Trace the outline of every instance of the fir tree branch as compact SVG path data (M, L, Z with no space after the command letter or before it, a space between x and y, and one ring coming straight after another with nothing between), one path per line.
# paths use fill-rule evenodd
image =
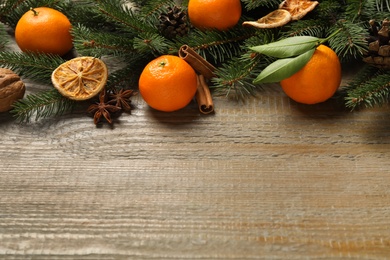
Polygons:
M281 1L277 0L260 0L256 1L250 0L242 0L243 4L244 4L246 9L248 10L252 10L257 8L260 7L270 7L277 8Z
M345 13L345 18L350 21L354 22L360 20L360 21L368 19L371 19L374 13L378 11L374 9L374 1L376 0L364 0L366 1L358 0L347 0L346 8Z
M121 56L127 55L130 53L134 53L135 51L133 47L133 39L129 37L123 37L125 36L112 33L102 32L88 28L82 25L77 25L72 28L72 34L74 38L74 44L76 51L84 55L100 57L104 55Z
M267 56L257 54L249 50L249 47L264 44L273 41L275 35L269 31L263 31L254 37L252 37L245 41L244 48L248 51L244 53L239 57L235 57L228 62L223 64L217 68L216 75L218 76L211 80L215 84L209 87L213 89L215 94L227 96L237 100L242 100L249 96L253 95L262 88L262 85L253 85L253 80L266 66L270 64L273 60Z
M150 26L140 19L136 12L131 9L133 8L123 5L121 1L103 0L94 0L97 4L98 11L102 14L109 20L116 24L122 29L126 31L135 35L142 32L150 32L156 31L156 28Z
M24 76L30 79L47 84L51 82L51 75L53 71L61 64L66 61L64 59L58 56L52 55L41 54L25 53L12 52L4 51L0 53L0 63L4 67L6 67L19 73L20 76Z
M169 47L170 45L167 39L160 35L155 33L140 33L139 36L134 39L134 47L139 53L148 54L150 53L155 56L165 54L169 51Z
M351 83L347 88L346 106L352 109L362 106L368 107L381 106L389 101L390 93L390 74L386 71L382 70L378 70L374 74L370 68L371 73L364 73L369 77L365 79L360 78L359 77L360 81L355 81Z
M54 90L45 91L35 94L31 94L26 96L25 98L14 103L13 108L11 112L19 121L24 122L30 122L33 117L36 120L57 116L62 115L72 110L75 104L75 101L66 98L61 95L57 90L53 89Z
M175 0L149 0L140 8L140 12L143 20L150 23L151 20L153 22L152 23L158 20L159 15L167 10L167 7L171 7L177 4Z
M320 2L313 11L309 13L309 16L313 19L317 20L318 24L321 24L329 27L336 23L340 18L340 14L343 14L345 11L346 1L348 0L325 0ZM361 1L359 0L353 0L356 1Z
M254 94L260 87L259 85L255 85L252 83L254 78L261 72L260 67L264 67L259 65L262 61L261 55L256 54L251 57L244 57L251 54L247 54L239 58L234 58L216 70L216 77L212 79L213 85L209 87L213 90L216 95L221 95L232 98L238 100L243 100L249 96Z
M250 38L259 34L259 31L252 28L243 27L239 25L225 32L211 30L207 31L203 31L195 29L191 31L188 35L180 38L175 41L176 47L173 49L176 51L184 44L188 44L192 48L200 53L204 57L208 57L212 58L213 62L217 64L222 63L234 57L242 54L242 46L240 46L246 39ZM242 24L241 20L238 24Z
M343 62L349 61L353 59L360 59L368 48L368 44L365 39L367 32L363 26L359 23L354 23L350 21L341 21L331 28L329 34L333 33L340 29L340 32L329 40L329 45L336 53Z
M376 2L376 7L378 11L383 12L390 12L390 1L388 0L378 0L374 1Z
M0 23L0 50L3 50L8 43L9 41L9 37L3 24Z
M93 0L71 0L71 3L66 6L57 7L68 17L71 22L73 26L77 26L81 25L93 30L94 29L98 30L101 32L112 32L116 30L116 26L114 22L108 20L106 16L105 16L98 10L97 5Z
M320 38L324 37L325 33L328 28L328 26L318 22L318 21L314 19L309 19L311 20L302 20L296 23L292 23L288 26L288 30L284 32L282 32L282 36L288 38L286 37L303 36L312 36Z

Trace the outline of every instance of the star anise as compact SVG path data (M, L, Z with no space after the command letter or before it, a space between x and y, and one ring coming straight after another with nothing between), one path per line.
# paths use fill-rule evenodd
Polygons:
M109 98L110 98L108 102L109 103L121 108L123 111L128 112L132 109L131 105L131 101L130 98L135 95L138 94L132 90L119 89L121 90L114 89L112 93L109 94Z
M94 122L96 125L100 122L102 115L110 125L111 123L112 125L111 113L118 112L121 108L117 106L113 105L110 104L106 102L106 92L104 89L100 92L99 97L99 101L94 104L90 105L87 110L88 113L93 114L94 114Z

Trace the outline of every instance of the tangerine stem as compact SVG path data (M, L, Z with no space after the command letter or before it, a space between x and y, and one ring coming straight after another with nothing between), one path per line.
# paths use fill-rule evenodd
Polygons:
M37 12L34 8L30 7L30 9L34 14L34 16L38 16L39 12Z
M321 44L326 42L327 41L332 38L339 33L342 29L341 28L339 29L331 34L331 35L326 38L322 39L320 39L319 43Z

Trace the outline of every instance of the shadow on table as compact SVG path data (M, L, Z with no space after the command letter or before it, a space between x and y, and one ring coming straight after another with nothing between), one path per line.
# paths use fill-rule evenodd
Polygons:
M177 126L187 126L195 123L202 117L211 117L215 115L213 113L206 115L201 114L199 111L195 101L192 101L189 105L182 109L176 111L170 112L164 112L156 110L148 106L145 107L145 115L153 119L159 123L168 126L174 125Z
M15 121L16 119L8 112L1 112L0 115L0 124L4 124Z

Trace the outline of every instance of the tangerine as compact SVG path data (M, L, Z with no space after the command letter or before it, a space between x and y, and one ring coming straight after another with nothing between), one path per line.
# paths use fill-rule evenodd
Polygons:
M241 17L242 9L240 0L190 0L188 4L188 14L191 24L200 29L216 29L222 31L224 31L236 25L240 18Z
M146 65L139 78L139 90L141 95L147 104L153 108L160 111L169 112L175 111L183 108L188 105L195 95L197 88L197 75L193 68L185 61L177 56L169 55L163 55L153 60Z
M20 49L24 52L28 51L31 52L51 54L56 54L62 56L71 50L73 46L72 37L70 32L71 28L71 24L68 18L62 13L54 9L46 7L38 7L26 12L19 20L15 29L15 40Z
M341 65L337 54L330 48L324 45L319 45L308 63L299 71L288 78L281 81L280 83L286 95L297 102L307 104L314 104L326 101L331 97L332 97L339 87L341 82Z

